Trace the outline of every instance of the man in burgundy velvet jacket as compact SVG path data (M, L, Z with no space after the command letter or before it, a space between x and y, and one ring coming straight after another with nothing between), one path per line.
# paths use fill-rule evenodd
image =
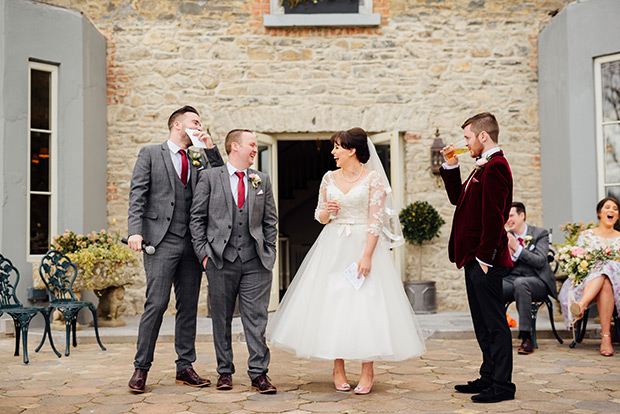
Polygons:
M510 167L498 145L499 127L495 117L486 111L471 117L462 126L471 157L477 158L476 166L465 182L462 182L457 157L447 158L440 171L450 202L456 206L449 244L449 258L460 268L464 267L467 295L476 336L484 358L480 370L480 378L454 387L458 392L477 394L472 396L472 402L488 403L514 399L516 387L511 381L512 369L512 353L511 334L505 315L502 288L502 279L513 266L507 243L507 234L504 228L511 207L513 185Z

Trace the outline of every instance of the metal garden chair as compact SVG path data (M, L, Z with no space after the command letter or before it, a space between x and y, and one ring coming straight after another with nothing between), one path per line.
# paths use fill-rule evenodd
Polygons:
M48 321L51 314L54 309L58 311L63 315L66 329L66 345L65 356L69 356L70 352L70 342L71 330L73 334L73 346L77 347L77 340L76 329L77 317L80 310L87 307L91 312L93 317L96 339L102 350L106 350L101 341L99 336L96 307L91 302L78 300L72 291L72 286L77 275L77 269L67 256L56 250L49 250L42 259L39 269L40 276L45 284L49 298L49 303Z
M62 356L56 349L53 342L49 321L49 309L43 307L23 306L17 297L15 292L20 279L19 271L13 265L11 261L0 254L0 315L5 313L11 316L13 320L15 329L15 356L19 356L19 350L20 334L22 339L23 355L23 362L27 365L29 362L27 347L28 331L31 320L40 312L45 319L45 328L41 342L34 352L38 352L44 343L46 336L48 337L52 348L58 357Z

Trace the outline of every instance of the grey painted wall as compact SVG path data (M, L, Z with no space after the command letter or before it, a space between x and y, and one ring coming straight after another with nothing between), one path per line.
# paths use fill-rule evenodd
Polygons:
M594 58L620 52L620 0L587 0L582 2L572 3L556 16L541 32L538 40L539 62L539 126L541 145L541 165L544 225L555 229L554 241L559 242L562 238L558 226L569 221L588 221L596 219L595 206L598 200L596 146L594 71Z
M28 100L28 64L31 59L57 64L58 68L58 233L68 228L79 233L106 228L106 148L106 50L105 39L81 13L63 8L24 0L3 0L0 4L1 25L0 42L4 47L0 56L5 65L0 67L0 82L2 99L0 120L4 119L2 142L3 149L0 173L3 185L3 201L0 212L1 229L0 246L4 255L10 258L23 274L18 296L25 301L27 287L31 286L31 264L27 260L26 208L27 176L29 164L27 122Z

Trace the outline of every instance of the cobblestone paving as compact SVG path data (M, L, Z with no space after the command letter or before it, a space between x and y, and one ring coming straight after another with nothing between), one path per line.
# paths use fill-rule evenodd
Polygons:
M465 414L486 412L533 413L571 413L620 412L620 354L607 359L598 354L598 340L587 340L573 350L552 340L539 340L540 349L530 356L517 355L515 340L514 381L518 387L515 401L484 405L471 403L468 395L453 392L453 385L477 377L480 355L474 340L448 340L434 339L427 341L428 352L421 358L395 363L376 363L375 385L370 395L364 396L335 392L331 380L331 362L302 360L280 350L273 350L269 376L280 391L275 395L259 395L251 390L245 371L247 356L245 343L234 343L235 359L238 371L233 377L235 388L231 391L216 391L214 387L195 389L175 383L174 352L172 343L158 343L154 365L149 374L147 392L139 395L128 392L127 383L132 373L132 361L135 349L133 344L108 344L108 351L103 351L95 344L82 344L72 349L70 357L56 358L47 343L40 353L34 353L35 343L31 341L30 364L24 366L21 357L13 357L13 338L1 338L0 343L0 413L46 413L146 413L311 413L328 412L351 413L460 413ZM199 342L197 346L199 356L195 366L197 372L215 382L215 360L212 342ZM360 364L348 363L349 380L354 386L359 376Z

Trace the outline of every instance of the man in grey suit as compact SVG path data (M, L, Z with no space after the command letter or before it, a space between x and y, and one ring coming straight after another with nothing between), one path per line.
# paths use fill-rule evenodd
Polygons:
M267 376L270 353L265 341L265 332L272 277L271 271L276 258L277 214L269 176L250 168L257 153L257 139L250 131L236 129L227 134L225 144L229 162L224 166L202 171L194 195L191 211L190 227L194 249L204 268L208 279L214 340L217 362L218 379L216 389L221 390L232 389L232 375L235 371L231 341L231 324L237 296L249 354L248 371L253 388L261 393L273 393L277 391Z
M541 300L550 295L557 299L557 290L555 278L548 261L549 243L549 235L547 229L526 225L526 208L521 202L513 202L507 223L510 230L508 234L508 245L511 256L515 266L503 280L503 294L505 302L516 301L519 318L518 326L520 331L519 336L523 341L518 349L518 354L529 354L535 352L531 334L532 325L531 302Z
M211 166L222 166L223 161L210 136L202 131L199 114L192 106L184 106L171 114L168 121L169 139L162 144L151 145L141 148L133 171L129 199L128 244L131 249L140 251L146 242L157 248L155 254L143 256L146 275L146 300L139 326L136 354L134 364L135 371L129 383L130 390L144 393L148 371L151 366L156 343L164 313L168 306L172 286L174 286L176 301L175 333L176 367L176 382L196 387L208 386L210 381L202 378L194 371L192 365L196 358L195 345L197 309L202 270L198 259L193 251L188 227L191 202L200 171L206 167L205 155L188 157L187 149L192 143L185 129L198 130L192 134L207 145L206 155Z

